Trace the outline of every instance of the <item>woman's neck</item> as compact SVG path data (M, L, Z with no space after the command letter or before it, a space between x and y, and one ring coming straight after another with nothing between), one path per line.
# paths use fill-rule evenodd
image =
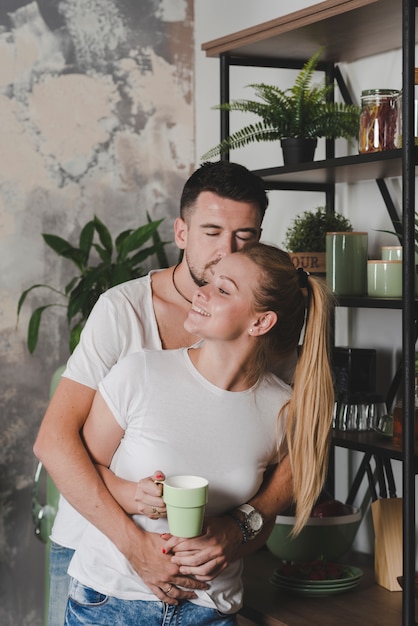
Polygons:
M205 341L199 348L189 349L188 354L193 364L202 376L214 385L222 389L235 392L244 391L250 388L257 382L251 374L251 348L243 349L235 344L227 345L209 341Z

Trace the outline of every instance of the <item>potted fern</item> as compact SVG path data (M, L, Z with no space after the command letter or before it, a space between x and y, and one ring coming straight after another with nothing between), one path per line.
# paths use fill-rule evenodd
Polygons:
M326 207L318 207L313 211L306 211L294 219L293 224L286 230L284 245L296 267L301 267L310 273L325 274L326 270L325 254L326 246L326 232L351 232L353 229L350 220L339 213L327 211Z
M360 108L350 104L332 102L328 99L334 88L333 84L312 85L313 74L319 62L323 50L322 48L307 61L298 75L292 88L284 90L275 85L269 85L262 83L249 85L254 91L259 100L237 100L215 106L215 109L230 111L250 112L261 117L262 121L248 125L232 134L206 153L201 159L208 159L226 153L232 149L245 146L253 142L281 140L285 165L313 159L318 137L333 139L340 137L350 140L358 136Z
M157 229L163 220L151 221L148 216L148 223L134 230L128 229L119 234L113 241L107 226L96 216L81 229L78 248L61 237L53 234L42 234L44 241L57 255L70 261L76 268L76 273L63 289L45 284L35 284L24 291L19 298L17 310L17 319L29 294L35 290L46 290L54 294L54 300L36 308L32 313L29 321L27 335L27 345L30 353L34 352L38 342L39 328L44 312L51 307L58 307L65 310L69 329L69 348L71 354L78 343L82 329L98 297L109 288L128 280L142 276L146 273L142 263L152 255L156 255L160 267L168 267L168 261L163 247L168 243L161 241ZM91 264L90 255L94 249L100 258L96 264ZM151 245L145 246L151 239Z

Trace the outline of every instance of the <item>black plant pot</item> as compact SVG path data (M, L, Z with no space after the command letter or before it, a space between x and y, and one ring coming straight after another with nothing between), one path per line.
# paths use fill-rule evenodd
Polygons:
M285 139L281 139L281 144L284 162L285 165L294 165L299 163L308 162L313 160L317 144L317 138L287 138Z

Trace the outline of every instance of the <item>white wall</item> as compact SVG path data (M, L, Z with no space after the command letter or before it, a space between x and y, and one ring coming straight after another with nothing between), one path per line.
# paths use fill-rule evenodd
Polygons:
M219 102L219 60L205 57L200 47L203 43L317 3L301 0L274 2L270 0L210 0L195 0L195 33L196 67L195 90L196 116L196 165L204 153L219 141L219 112L210 109ZM377 379L378 392L385 393L401 350L401 315L400 311L366 310L337 310L338 331L337 344L377 349L378 363ZM380 229L392 229L383 201L374 181L356 185L341 185L337 188L336 209L350 218L355 230L366 230L369 234L369 258L379 258L381 245L397 245L395 237L377 232ZM401 51L395 51L340 67L358 104L361 90L374 87L401 88ZM297 214L323 204L325 200L321 193L270 192L270 203L264 223L263 240L282 246L286 229ZM231 98L250 97L252 93L244 87L253 82L271 82L280 80L281 87L293 79L292 73L286 70L235 68L231 69ZM241 162L252 170L282 164L279 146L267 142L231 152L231 160ZM337 497L344 498L361 456L337 448ZM368 552L373 550L373 535L369 514L356 539L356 548ZM387 181L396 205L401 212L401 188L399 179ZM231 131L250 121L247 113L245 118L237 120L231 116ZM399 494L401 494L401 466L395 462L394 467ZM350 149L344 141L337 146L338 154L349 150L356 152L356 147ZM318 146L316 158L323 154L323 148Z

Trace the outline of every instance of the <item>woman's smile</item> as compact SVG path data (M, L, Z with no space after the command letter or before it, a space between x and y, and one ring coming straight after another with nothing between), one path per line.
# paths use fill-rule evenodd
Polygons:
M196 305L193 305L191 311L197 313L206 317L210 317L211 315L210 313L202 309Z

